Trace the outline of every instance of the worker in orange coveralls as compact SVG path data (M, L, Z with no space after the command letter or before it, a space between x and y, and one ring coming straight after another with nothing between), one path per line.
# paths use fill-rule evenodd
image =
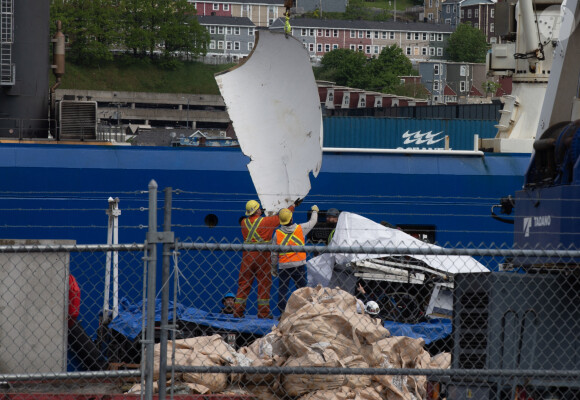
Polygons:
M234 317L242 318L245 312L247 299L249 295L253 281L256 279L258 283L258 318L272 318L270 310L270 292L272 283L271 268L270 251L243 251L242 260L238 282L238 289L235 301L234 310ZM262 210L259 203L255 200L251 200L246 203L246 218L242 218L240 222L244 243L249 244L270 244L274 232L280 223L279 216L277 215L266 217L262 217ZM297 199L294 204L288 208L293 211L295 206L298 206L303 200Z

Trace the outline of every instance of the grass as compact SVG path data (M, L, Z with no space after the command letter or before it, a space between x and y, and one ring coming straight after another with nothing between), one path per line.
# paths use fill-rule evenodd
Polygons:
M213 74L228 69L233 64L221 65L210 65L197 62L183 62L176 70L165 70L152 63L142 63L130 65L123 65L119 63L110 63L106 65L93 67L80 66L68 63L62 80L61 89L106 90L172 93L220 94ZM55 81L51 74L51 85Z
M380 9L388 11L393 10L393 5L394 7L395 0L378 0L376 1L364 1L363 3L365 7L370 8ZM405 9L413 6L414 4L412 0L396 0L396 9L400 11L404 11Z

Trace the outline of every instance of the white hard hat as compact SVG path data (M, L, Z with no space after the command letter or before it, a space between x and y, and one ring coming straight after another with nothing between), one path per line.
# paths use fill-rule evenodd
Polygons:
M376 316L379 314L380 308L378 304L374 301L370 301L366 303L365 308L365 312L370 315L372 316Z

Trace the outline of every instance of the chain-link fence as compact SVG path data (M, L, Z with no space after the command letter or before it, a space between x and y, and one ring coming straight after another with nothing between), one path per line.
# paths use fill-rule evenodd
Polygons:
M90 394L96 398L173 397L184 398L212 395L234 398L375 400L414 399L580 399L580 349L576 333L580 327L578 262L580 251L473 246L441 247L428 243L426 238L373 222L355 214L342 212L334 229L321 229L299 220L303 236L287 241L277 227L271 230L272 243L247 244L239 240L177 240L172 233L171 190L166 190L162 223L158 223L156 186L151 186L149 202L149 230L142 245L76 245L68 241L28 242L3 242L0 251L3 311L1 378L6 392L26 398L55 398L47 395ZM315 237L325 237L330 243L316 243Z

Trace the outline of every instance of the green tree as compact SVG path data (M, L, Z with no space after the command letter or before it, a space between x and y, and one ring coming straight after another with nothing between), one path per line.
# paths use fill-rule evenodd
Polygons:
M120 23L115 0L53 0L51 4L51 14L52 20L61 20L63 24L63 30L68 39L69 47L67 58L77 64L92 65L112 59L111 47L120 42Z
M486 81L482 83L482 88L484 92L486 94L486 98L491 92L492 95L497 92L497 90L502 86L498 83L493 81Z
M473 27L469 24L460 24L454 33L450 35L447 43L446 52L449 60L457 62L471 62L480 63L485 62L486 55L488 48L485 35L480 30Z
M318 79L320 79L332 81L339 85L350 86L354 86L355 82L365 81L366 77L361 76L367 72L365 68L367 60L366 56L361 52L357 52L347 49L337 49L325 54L322 59Z

